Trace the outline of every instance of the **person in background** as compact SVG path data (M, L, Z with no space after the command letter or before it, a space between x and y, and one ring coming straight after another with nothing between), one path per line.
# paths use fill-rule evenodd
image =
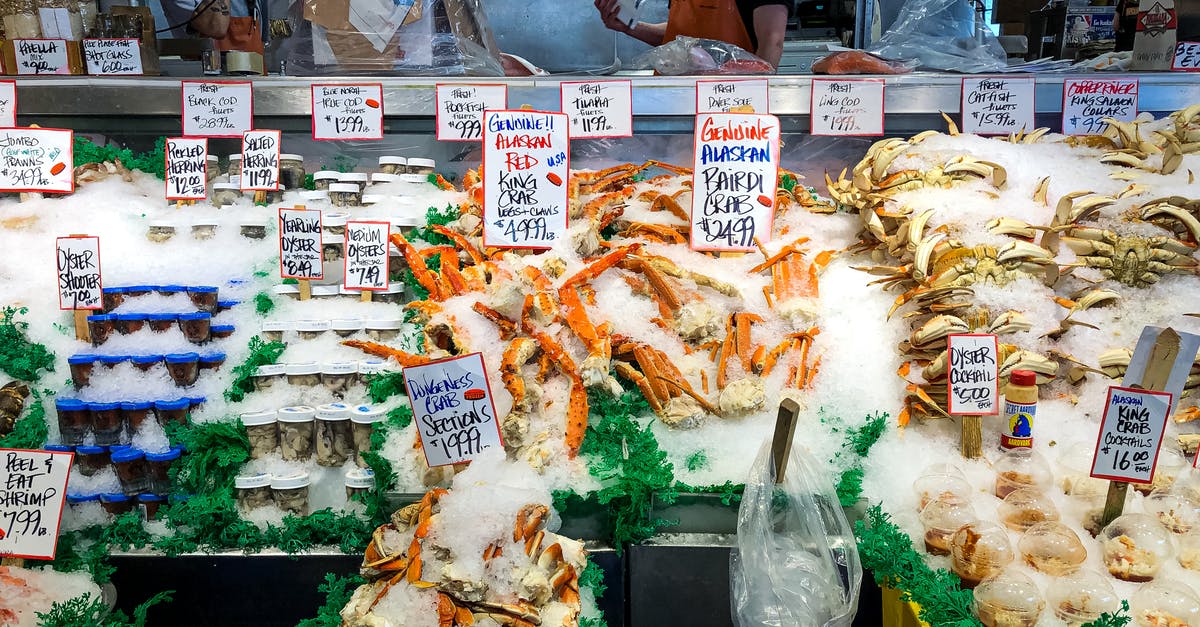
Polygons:
M263 53L263 44L259 22L253 15L254 0L162 0L161 5L173 37L186 37L189 33L214 39L218 49L223 51L234 50Z
M719 40L736 45L755 54L777 68L782 54L786 24L792 5L791 0L671 0L667 22L654 24L637 22L631 27L619 17L619 0L593 0L606 28L626 34L653 46L662 45L682 36Z

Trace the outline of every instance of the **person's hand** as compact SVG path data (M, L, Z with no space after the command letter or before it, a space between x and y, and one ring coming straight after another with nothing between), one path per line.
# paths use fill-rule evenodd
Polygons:
M594 0L594 4L598 11L605 26L609 29L619 32L628 34L630 27L618 17L620 9L619 0Z

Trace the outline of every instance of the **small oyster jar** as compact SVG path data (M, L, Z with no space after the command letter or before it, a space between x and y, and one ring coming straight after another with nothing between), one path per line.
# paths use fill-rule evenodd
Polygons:
M167 451L154 453L146 453L145 458L148 471L148 475L151 492L162 494L169 492L171 487L169 473L170 465L181 457L181 451L177 449L168 449Z
M327 320L299 320L294 323L294 328L300 338L306 340L312 340L320 338L323 334L330 330L332 324Z
M285 377L286 367L284 364L269 364L267 365L259 366L251 378L252 385L256 391L264 391L271 388L274 383L278 381L282 381Z
M102 446L88 445L78 446L75 450L75 466L83 476L93 476L111 464L109 448Z
M961 470L954 466L947 464L936 464L923 470L922 474L914 481L913 488L918 500L918 508L923 509L933 500L940 500L965 503L970 501L972 490Z
M1159 522L1156 517L1145 514L1125 514L1114 520L1103 529L1099 537L1103 548L1103 561L1111 576L1122 580L1138 583L1152 580L1165 562L1173 557L1171 535Z
M1087 551L1076 533L1068 527L1058 522L1041 522L1027 529L1018 542L1018 549L1025 564L1036 570L1056 577L1072 573L1079 569L1087 557Z
M349 213L343 212L324 212L322 218L322 230L327 234L340 236L344 236L347 223L351 217Z
M227 174L231 177L240 177L242 170L242 154L238 153L239 154L232 154L228 156L228 163Z
M98 355L88 354L77 354L69 357L68 362L73 386L77 390L81 389L89 385L92 372L96 363L99 359Z
M1093 622L1105 613L1114 613L1120 608L1120 600L1108 579L1098 573L1090 571L1079 571L1071 575L1055 580L1050 586L1046 595L1047 601L1056 618L1072 626Z
M420 174L411 172L406 174L400 175L402 182L414 185L426 185L429 183L428 174Z
M242 197L242 192L238 183L219 183L212 184L212 191L210 197L211 203L218 208L233 205Z
M198 311L210 313L216 313L218 300L218 288L214 286L192 286L187 288L187 295Z
M153 520L157 519L159 509L166 500L164 494L143 493L136 497L138 509L141 511L143 519L148 520Z
M314 445L315 419L316 410L311 407L301 406L280 408L277 415L280 443L280 448L283 459L288 460L306 460L312 456Z
M316 435L315 439L317 463L323 466L339 466L345 463L354 453L349 407L339 403L318 406L315 419Z
M215 179L219 177L223 174L220 164L219 156L213 155L208 155L206 159L206 181L210 183Z
M210 340L210 331L212 314L204 312L191 312L178 315L179 325L181 330L188 341L194 344L204 344Z
M136 298L148 295L155 291L155 286L147 285L132 285L125 288L126 299Z
M124 301L127 291L125 287L106 287L101 289L101 303L102 311L106 313L111 312L119 307Z
M176 226L174 222L163 220L157 220L149 222L146 235L147 240L154 243L164 243L172 239L176 233Z
M973 602L975 612L981 623L987 627L1034 627L1037 623L1045 604L1038 587L1028 576L1015 569L1006 569L1001 572L984 580L976 587Z
M1130 613L1137 627L1180 627L1186 625L1200 625L1200 599L1192 588L1180 582L1169 580L1145 584L1136 591L1130 601Z
M239 223L240 235L245 238L249 239L260 240L266 238L267 229L267 225L264 221L256 220L246 220Z
M90 409L86 403L76 399L56 398L54 404L61 438L65 444L78 445L83 443L91 423Z
M373 340L377 342L385 342L394 340L399 336L403 321L400 319L397 318L393 319L371 319L364 322L366 334Z
M112 314L87 315L87 321L89 332L93 346L100 346L106 342L115 329L116 316Z
M365 207L369 207L381 203L387 198L380 194L365 194L364 192L362 199L362 205Z
M345 240L344 235L336 235L325 233L322 236L322 259L323 263L330 263L341 262L345 257ZM319 286L322 287L330 287L328 286Z
M208 219L193 222L191 226L191 234L193 239L199 241L206 241L215 237L218 225L215 220Z
M328 191L331 185L338 182L340 173L333 171L318 171L313 174L314 191Z
M136 401L134 402L124 402L120 403L120 409L123 421L127 424L131 435L138 432L151 414L152 402Z
M129 360L131 356L115 354L113 355L99 355L99 363L107 369L111 369L124 362Z
M357 185L352 183L346 183L338 182L330 185L328 190L331 204L336 207L357 207L361 206L362 189Z
M389 284L388 288L384 290L375 292L373 298L377 302L382 302L392 304L401 305L405 303L405 291L403 282L394 282Z
M191 405L189 399L184 398L182 399L154 401L154 413L159 424L164 427L169 424L178 424L183 425L187 423L187 417Z
M242 303L238 300L233 300L219 299L217 306L217 313L228 311Z
M331 330L340 337L346 338L360 332L364 329L364 323L362 319L356 318L339 318L331 320Z
M969 503L955 498L931 500L920 513L920 520L925 530L925 547L927 552L934 555L946 556L951 554L950 545L951 539L957 530L963 526L977 520L976 513Z
M336 397L341 398L357 380L358 365L357 361L341 361L337 362L324 362L321 366L321 380L326 389Z
M99 500L104 511L113 516L117 516L133 511L134 499L123 493L105 493L99 495Z
M355 500L356 497L360 499L366 496L375 486L375 478L372 470L365 468L353 468L345 472L344 479L347 500Z
M123 492L127 495L135 495L150 489L150 481L144 453L136 449L130 448L115 451L111 453L111 459L120 483Z
M168 354L163 357L170 376L177 387L189 387L197 381L199 373L199 354L192 352L186 353Z
M273 453L279 445L279 435L277 427L277 412L273 410L265 410L242 413L240 419L246 430L250 446L250 456L255 459L262 459Z
M299 193L304 206L310 209L314 209L323 210L331 207L330 197L328 189L318 189L314 190L306 190Z
M370 181L372 185L376 185L398 183L402 181L400 174L388 173L375 173L371 175Z
M996 474L994 493L997 497L1003 499L1011 492L1021 488L1036 488L1042 490L1046 489L1052 482L1052 476L1048 465L1040 455L1028 448L1018 448L1008 451L1002 455L993 466Z
M95 436L95 444L103 446L118 445L123 425L121 418L120 407L118 403L88 403L87 408L90 414L92 431Z
M286 331L290 331L293 327L293 323L286 321L268 320L263 323L261 329L261 334L266 341L271 342L282 342Z
M136 333L142 330L146 325L148 321L148 314L140 313L120 313L115 315L114 329L121 335L127 335Z
M285 189L292 190L303 188L306 176L303 156L297 154L283 153L279 155L279 182Z
M272 504L271 483L271 476L265 473L235 476L235 489L238 506L244 511L249 511L264 507Z
M385 174L394 175L403 174L407 172L407 158L399 156L386 155L378 157L378 171Z
M271 490L275 504L282 510L302 516L307 515L309 511L308 492L310 481L308 473L298 472L282 476L276 475L271 475Z
M409 158L407 164L407 173L411 174L424 175L433 174L436 166L435 160L423 158Z
M236 329L234 325L212 325L210 328L210 336L213 340L230 338Z
M155 286L155 291L162 296L172 297L178 294L186 294L186 287L182 285L170 284L162 285Z
M360 360L358 364L359 383L362 385L369 385L371 379L375 376L387 370L387 361L376 358L370 358L372 359Z
M169 313L152 313L147 315L147 323L152 332L160 333L168 331L179 323L177 314Z
M977 521L963 526L957 530L951 540L952 569L961 579L963 588L974 589L983 579L998 574L1013 561L1014 557L1006 529L994 523Z
M351 172L339 174L338 182L344 184L352 184L357 186L360 193L365 190L366 186L368 185L369 175L365 173Z
M361 467L367 466L361 455L371 450L371 438L377 424L383 421L385 417L385 410L367 405L360 405L350 410L350 417L354 448L357 454L356 459L357 464Z
M217 371L226 362L226 354L222 352L205 353L204 355L200 355L199 366L202 371Z
M1168 489L1160 489L1153 492L1143 500L1142 505L1145 513L1156 516L1161 523L1170 531L1177 534L1186 534L1200 526L1200 514L1196 503L1183 495L1171 493Z
M1006 527L1018 532L1022 532L1039 523L1058 521L1060 517L1056 507L1051 499L1039 490L1030 488L1022 488L1010 492L1004 499L998 509L997 515Z

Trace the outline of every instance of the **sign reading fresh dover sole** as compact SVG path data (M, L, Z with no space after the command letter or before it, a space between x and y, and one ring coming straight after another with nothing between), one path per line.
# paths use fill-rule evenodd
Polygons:
M778 119L770 114L709 113L696 116L692 206L691 211L691 248L702 251L746 251L755 249L754 239L765 242L770 239L779 164L780 128Z
M417 366L409 366L402 370L409 399L428 465L434 467L470 461L482 451L503 445L481 353L472 353Z
M0 557L11 557L31 559L54 559L62 513L65 502L67 481L74 455L70 453L14 449L0 449Z

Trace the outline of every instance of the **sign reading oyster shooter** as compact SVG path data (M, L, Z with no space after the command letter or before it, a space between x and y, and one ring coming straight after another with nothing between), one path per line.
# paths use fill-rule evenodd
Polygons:
M179 138L168 138L165 143L166 174L165 180L167 200L201 200L206 198L207 190L207 139Z
M73 453L10 449L0 449L0 557L12 557L34 559L54 559L61 516L65 502L67 481L73 458Z
M484 115L484 146L482 164L484 191L484 245L491 247L524 248L550 248L566 234L568 217L569 143L568 122L566 114L521 110L507 111L487 111Z
M281 277L286 278L323 280L322 245L322 213L318 210L290 209L279 208L280 263Z
M344 250L344 285L347 289L368 290L387 290L389 280L389 235L391 224L387 222L350 221L346 223Z
M102 284L98 237L78 236L80 237L59 237L56 241L56 262L60 310L102 310L101 290Z
M703 251L746 251L755 249L754 239L765 242L770 239L777 183L780 143L780 126L776 116L757 114L709 113L697 115L696 121L691 218L691 249Z
M410 403L428 465L434 467L471 461L483 450L503 446L499 426L481 353L473 353L417 366L410 366L402 369Z
M1091 477L1136 483L1152 483L1158 455L1172 399L1171 393L1112 386L1108 390L1106 405L1097 441L1091 473Z
M1125 122L1133 120L1137 116L1139 83L1137 79L1069 79L1064 79L1063 90L1062 121L1062 132L1067 135L1080 135L1099 134L1107 128L1106 117Z
M995 335L985 334L950 334L948 338L947 352L948 364L948 413L955 415L992 415L998 413L998 342Z
M72 193L74 188L73 132L68 130L33 128L0 129L0 191L18 192Z

